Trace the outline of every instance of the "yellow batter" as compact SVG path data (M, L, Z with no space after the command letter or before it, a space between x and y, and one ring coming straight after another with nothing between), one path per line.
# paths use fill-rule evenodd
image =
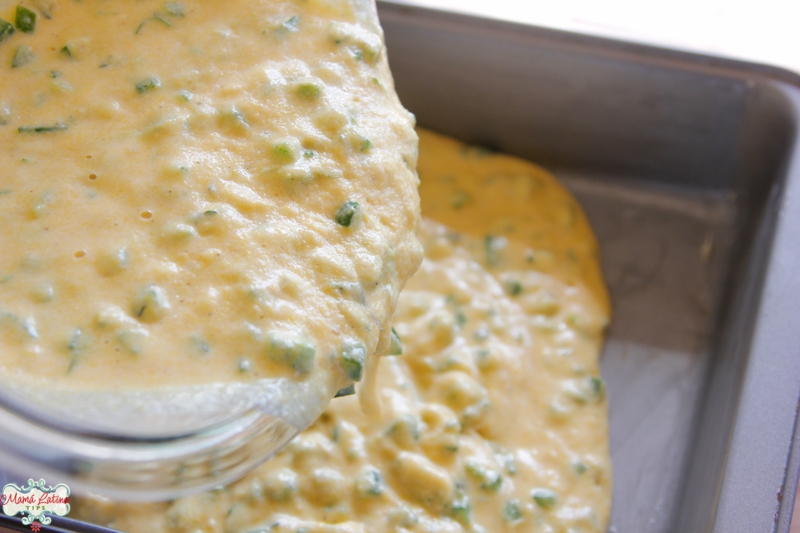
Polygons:
M415 236L419 223L414 119L397 100L373 3L367 0L0 0L0 265L0 375L18 383L35 377L68 388L113 390L278 378L312 383L324 398L361 378L367 356L390 346L390 319L401 287L419 265L422 251Z
M491 532L515 531L581 533L605 531L609 514L611 487L604 386L599 374L598 356L609 314L608 300L597 260L597 245L580 206L552 176L532 164L466 146L421 130L419 166L423 211L428 218L420 234L426 252L422 266L401 295L393 326L402 341L402 357L382 357L377 384L383 412L376 418L365 417L354 397L335 399L320 419L271 461L236 483L208 493L159 504L129 505L98 501L79 502L76 513L82 518L133 533L186 532L276 533Z

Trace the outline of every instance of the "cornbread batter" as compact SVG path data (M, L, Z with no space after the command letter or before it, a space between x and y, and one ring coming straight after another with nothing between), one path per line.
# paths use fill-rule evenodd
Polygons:
M608 520L611 490L604 385L599 375L598 356L610 310L597 259L597 246L581 208L554 178L539 168L511 157L496 155L421 131L419 167L423 212L428 217L420 236L426 252L422 266L401 294L393 325L402 343L401 357L381 357L377 384L383 412L375 419L362 414L355 397L335 399L321 418L274 458L238 482L207 493L167 503L136 505L96 501L78 503L78 517L134 533L186 532L376 533L387 532L604 532Z
M417 142L412 116L402 108L395 93L373 4L365 0L136 0L0 0L0 315L0 375L18 382L35 378L63 388L116 390L270 379L312 383L325 399L361 378L369 354L390 348L390 320L400 289L419 264L422 252L415 235L419 224Z

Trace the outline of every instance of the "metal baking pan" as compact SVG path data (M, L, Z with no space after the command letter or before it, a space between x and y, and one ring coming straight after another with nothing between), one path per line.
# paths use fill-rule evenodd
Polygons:
M582 201L600 240L604 270L615 310L602 362L610 403L611 446L615 483L610 533L788 531L800 460L795 431L800 385L800 148L797 133L800 116L800 76L773 68L384 2L379 7L398 93L423 127L535 161L555 171Z
M561 177L582 202L596 230L613 304L612 325L601 362L610 400L610 440L615 482L610 533L788 531L797 481L799 447L794 445L794 430L800 390L800 144L796 136L800 111L800 76L772 68L384 2L379 10L400 99L417 117L420 125L471 143L481 144L540 163Z

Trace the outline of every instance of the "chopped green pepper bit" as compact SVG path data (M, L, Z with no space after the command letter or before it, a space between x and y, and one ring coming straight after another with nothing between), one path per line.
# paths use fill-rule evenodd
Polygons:
M340 350L339 357L340 365L348 379L355 381L359 381L362 379L364 366L365 365L367 352L366 347L362 341L350 339L344 342Z
M136 89L137 93L142 94L156 89L160 87L161 83L159 79L155 77L148 77L136 83Z
M346 227L350 226L359 208L359 203L352 200L348 200L341 205L336 213L335 220L339 225Z
M380 471L373 467L369 467L360 474L359 474L355 481L356 490L360 494L366 496L380 496L383 492L383 480Z
M322 92L322 89L318 83L312 82L304 82L297 85L296 91L298 95L304 98L312 99L316 99L320 97Z
M403 349L402 342L399 336L393 327L391 329L390 345L388 350L385 355L394 356L398 355L402 355Z
M67 346L68 349L72 355L71 360L66 373L69 374L72 372L79 362L80 356L84 349L86 342L85 336L80 328L76 328Z
M285 338L277 334L272 334L267 347L268 356L273 360L291 367L295 370L302 373L310 373L314 367L316 348L311 344L302 340Z
M500 473L494 470L488 469L483 465L475 461L467 461L465 465L465 471L478 481L481 489L492 492L497 491L502 484L502 477Z
M335 398L350 396L355 394L355 384L350 384L350 385L340 390L335 394Z
M184 4L180 2L167 2L165 5L165 9L170 15L177 16L181 17L186 15L186 10Z
M557 495L553 490L542 488L537 488L531 491L531 496L540 507L547 509L554 507L558 500Z
M511 522L516 522L522 520L522 509L520 501L515 499L516 500L510 500L506 502L503 507L503 516L506 521Z
M603 398L605 391L605 385L604 381L601 377L597 376L590 376L588 379L589 388L592 394L592 399L599 400Z
M31 33L35 30L36 20L36 13L31 10L26 8L23 6L17 6L15 17L15 26L21 31L25 33Z
M17 48L12 61L12 68L19 68L27 65L31 63L35 58L33 50L31 46L24 44L20 44Z
M511 296L516 296L520 295L523 291L523 286L519 281L515 280L507 280L504 285L506 292Z
M282 22L277 26L276 31L280 34L287 34L297 32L299 28L300 17L297 15L293 15Z
M0 18L0 43L1 43L10 38L15 32L15 30L12 24Z
M18 128L18 133L47 133L65 131L68 129L68 126L62 123L56 123L55 125L47 126L22 126Z
M470 500L467 494L463 491L457 490L453 501L450 507L451 516L457 521L463 525L468 525L471 520L471 509Z

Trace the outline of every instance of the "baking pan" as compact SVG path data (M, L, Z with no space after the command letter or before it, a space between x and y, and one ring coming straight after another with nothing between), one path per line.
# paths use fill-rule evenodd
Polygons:
M795 425L800 389L800 145L796 136L800 109L800 76L778 69L385 2L378 5L399 95L421 125L462 140L521 156L554 170L583 203L597 233L614 308L613 320L601 365L608 389L615 485L610 533L788 531L797 483L800 446L795 445Z
M420 125L457 138L536 161L553 170L570 186L586 209L599 238L604 271L613 300L613 320L601 363L610 401L610 440L615 482L610 532L787 532L797 483L798 459L793 441L800 385L800 147L796 134L800 105L800 76L777 69L384 2L379 9L400 99L417 117Z

